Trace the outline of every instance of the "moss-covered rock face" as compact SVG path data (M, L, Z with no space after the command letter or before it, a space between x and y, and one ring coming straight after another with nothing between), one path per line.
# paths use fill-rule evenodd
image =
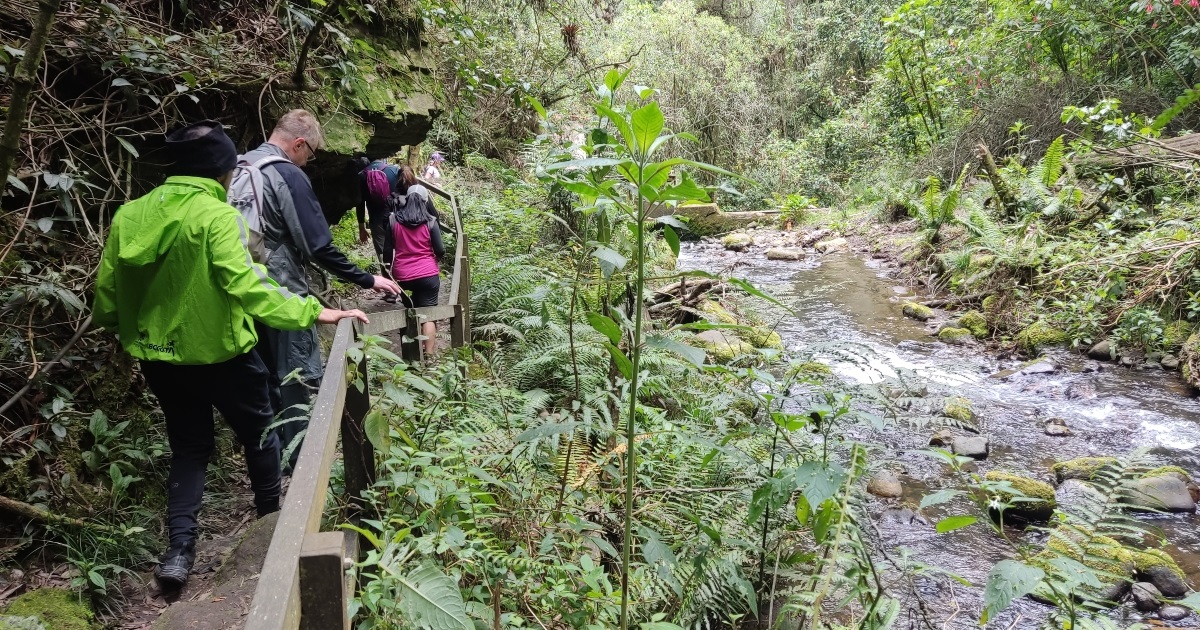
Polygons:
M756 348L782 350L783 344L781 336L777 333L764 327L755 326L742 334L743 338Z
M1030 355L1037 355L1044 348L1062 344L1068 341L1066 333L1043 321L1038 321L1025 328L1017 334L1016 339L1018 347Z
M1164 343L1164 349L1168 351L1174 351L1182 348L1193 332L1194 326L1190 323L1182 320L1178 320L1168 324L1164 329L1163 333Z
M827 365L814 361L807 361L809 362L798 363L790 365L786 373L787 378L797 378L803 380L822 380L833 375L832 371Z
M1180 368L1183 379L1190 385L1195 388L1200 388L1200 333L1193 333L1187 339L1180 350Z
M903 315L922 322L927 321L933 317L933 312L931 308L921 304L913 302L908 302L903 307Z
M1104 467L1117 463L1117 459L1112 457L1084 457L1055 463L1050 468L1059 483L1069 479L1090 480L1097 471Z
M965 328L947 327L941 330L938 334L938 339L945 343L953 345L961 345L970 342L974 337L971 331Z
M1095 536L1085 543L1071 544L1056 534L1049 539L1045 551L1037 555L1047 554L1049 559L1055 557L1066 557L1077 561L1094 570L1112 575L1103 577L1104 581L1117 578L1111 576L1130 576L1134 570L1134 561L1133 552L1114 539L1104 536Z
M1162 466L1147 471L1140 476L1143 478L1149 478L1160 477L1170 475L1176 476L1186 483L1192 483L1190 475L1183 468L1176 466Z
M1005 512L1005 516L1028 521L1041 521L1048 520L1057 506L1054 489L1047 483L1030 478L998 471L990 471L985 476L986 481L1007 483L1015 492L1000 490L996 493L1000 501L1012 504Z
M733 334L719 330L706 330L692 337L706 352L711 363L716 364L728 364L743 355L754 353L754 347Z
M987 337L989 333L989 329L987 321L983 314L974 310L970 310L959 317L958 322L959 327L969 330L973 336L979 339L983 339Z
M53 588L41 588L26 593L11 601L3 610L3 614L21 617L36 617L47 627L56 630L89 630L93 616L91 610L72 593L66 590Z
M1002 305L1002 297L995 295L989 295L983 299L981 307L982 307L984 313L989 315L998 313Z
M1156 568L1163 568L1169 571L1182 580L1187 581L1187 574L1170 555L1160 549L1147 549L1143 551L1130 550L1135 569L1138 574L1147 574Z
M974 423L976 416L972 409L970 401L963 397L949 397L945 399L943 406L943 415L950 418L969 424Z

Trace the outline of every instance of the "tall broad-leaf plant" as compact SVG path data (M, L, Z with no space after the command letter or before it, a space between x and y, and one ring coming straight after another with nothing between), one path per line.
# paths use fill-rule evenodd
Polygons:
M587 318L592 327L607 337L606 347L621 376L629 381L629 397L624 425L625 435L623 543L621 557L621 629L630 627L629 582L633 528L632 521L637 454L637 413L642 351L648 344L671 351L698 365L704 361L704 351L673 341L665 336L644 334L644 294L646 289L647 237L655 223L662 224L664 238L676 256L679 251L679 238L675 228L683 224L669 216L650 221L660 210L680 203L709 201L708 192L691 178L686 169L704 170L733 176L728 172L708 164L677 157L663 157L672 141L695 140L690 134L668 132L653 89L642 85L622 90L629 71L609 70L602 85L595 86L597 126L586 135L582 146L571 148L583 156L556 162L543 167L541 175L580 197L579 212L604 215L607 224L623 225L633 236L633 261L601 242L588 243L606 281L626 281L634 300L628 316L609 307L608 312L588 312ZM534 106L545 120L545 110L535 102Z

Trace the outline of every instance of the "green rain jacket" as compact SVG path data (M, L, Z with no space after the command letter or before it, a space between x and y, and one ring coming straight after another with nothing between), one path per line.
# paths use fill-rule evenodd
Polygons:
M175 175L146 195L122 206L114 217L98 273L92 321L117 332L123 346L134 358L180 364L217 364L250 351L258 341L253 319L279 330L298 330L313 326L322 308L315 297L300 297L284 289L268 277L263 267L253 263L247 248L247 231L241 214L226 202L226 190L215 180Z

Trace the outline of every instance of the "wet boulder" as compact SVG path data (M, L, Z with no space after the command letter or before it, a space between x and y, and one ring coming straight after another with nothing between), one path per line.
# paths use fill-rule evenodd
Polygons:
M943 403L943 408L942 412L945 417L950 418L969 425L973 425L976 419L970 400L964 397L958 396L952 396L945 399Z
M723 364L728 363L740 356L754 352L754 347L733 334L718 330L707 330L697 334L691 339L705 349L709 359L713 364Z
M1133 552L1134 570L1140 579L1152 583L1161 593L1169 598L1181 598L1189 592L1187 576L1179 564L1164 551L1151 549Z
M1046 435L1054 437L1065 437L1073 435L1071 431L1062 418L1051 418L1043 424L1043 431Z
M1056 502L1062 510L1071 513L1077 514L1083 511L1093 510L1095 506L1104 502L1104 495L1094 486L1080 479L1069 479L1062 482L1055 491Z
M1057 504L1054 488L1047 483L1019 475L992 470L985 475L985 481L992 482L996 500L1009 505L1003 512L1004 520L1014 519L1021 522L1043 522L1050 519ZM996 510L988 509L993 518L999 520L1000 512Z
M723 237L721 243L726 250L738 252L744 251L753 245L753 239L749 234L742 232L734 232Z
M1100 469L1117 463L1117 459L1112 457L1082 457L1055 463L1051 467L1051 471L1055 476L1057 482L1062 483L1067 480L1074 479L1087 481L1091 479Z
M814 247L817 251L823 254L845 251L849 248L849 244L846 238L838 237L817 242Z
M1145 612L1152 612L1157 610L1161 607L1160 599L1163 595L1152 583L1144 582L1138 582L1133 584L1131 591L1131 596L1136 608L1140 611Z
M1181 364L1180 359L1173 354L1169 353L1165 353L1160 361L1160 364L1163 369L1172 370L1178 370Z
M1066 333L1046 322L1039 320L1020 331L1016 336L1017 346L1029 356L1036 356L1044 349L1065 343L1068 339Z
M939 447L950 447L957 435L951 431L943 429L936 432L931 437L929 443L930 446Z
M1184 607L1176 605L1163 606L1159 611L1159 619L1166 621L1179 621L1184 619L1190 615L1189 611Z
M767 250L765 255L768 260L779 260L794 261L803 260L806 255L805 251L799 248L781 247L774 247Z
M973 343L975 339L971 332L965 328L945 327L937 335L939 340L950 345L967 345Z
M1088 357L1094 360L1107 361L1111 361L1116 358L1110 340L1103 340L1090 347L1087 353Z
M869 493L882 498L899 498L903 492L903 488L898 476L893 473L886 471L875 474L868 482L867 489Z
M905 316L924 322L932 318L934 314L930 307L914 302L909 302L904 304L902 311Z
M886 509L880 517L881 523L887 525L917 526L926 527L930 527L931 523L919 510L915 510L910 507L904 506Z
M989 328L985 316L981 313L974 310L969 310L958 318L958 327L969 330L974 337L978 339L985 339L989 334Z
M955 438L951 443L951 449L953 454L978 460L983 460L987 458L990 450L990 443L988 438L983 436L961 436Z
M1132 482L1129 487L1129 493L1122 501L1136 511L1143 510L1189 513L1196 510L1196 502L1190 487L1192 481L1182 469L1167 466L1149 471L1140 478Z
M1200 388L1200 333L1194 333L1188 337L1179 352L1180 368L1183 379L1190 385L1195 388Z

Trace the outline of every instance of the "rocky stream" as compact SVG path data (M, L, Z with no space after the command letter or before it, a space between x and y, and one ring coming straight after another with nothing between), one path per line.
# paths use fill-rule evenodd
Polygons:
M776 327L787 350L830 349L816 355L841 378L867 384L898 375L921 382L917 396L939 410L946 397L962 397L970 405L978 433L944 436L948 448L971 447L954 441L955 437L975 439L983 458L966 466L979 472L1006 471L1054 484L1061 504L1077 482L1057 483L1052 464L1082 457L1121 456L1143 446L1159 464L1179 466L1193 477L1200 473L1200 403L1174 372L1129 369L1062 350L1050 352L1040 363L1022 368L1022 361L1001 359L982 345L951 345L937 340L937 322L921 323L901 313L908 300L923 299L897 280L895 263L852 252L844 241L827 248L798 237L779 238L779 233L761 232L735 252L713 239L685 245L679 259L679 268L731 273L755 283L794 310L794 315L765 304L761 314ZM881 433L863 428L848 437L877 445L880 456L871 491L894 497L871 499L871 508L883 547L892 558L904 556L962 577L970 586L942 576L895 578L891 586L912 612L920 601L932 626L909 619L904 627L978 628L987 574L997 562L1015 556L1014 548L982 522L940 535L931 525L950 515L971 513L973 507L963 498L918 511L922 497L959 484L949 466L926 453L932 435L944 427L935 422L900 422ZM1200 520L1193 500L1179 511L1138 515L1144 526L1167 542L1162 547L1185 572L1190 586L1200 585ZM1200 627L1200 617L1150 602L1141 613L1130 595L1121 595L1125 603L1109 613L1121 628L1138 621L1161 627ZM987 625L996 628L1036 628L1048 616L1049 607L1024 597ZM1048 539L1044 526L1008 531L1014 542L1039 549ZM852 348L859 358L849 358L838 347Z

